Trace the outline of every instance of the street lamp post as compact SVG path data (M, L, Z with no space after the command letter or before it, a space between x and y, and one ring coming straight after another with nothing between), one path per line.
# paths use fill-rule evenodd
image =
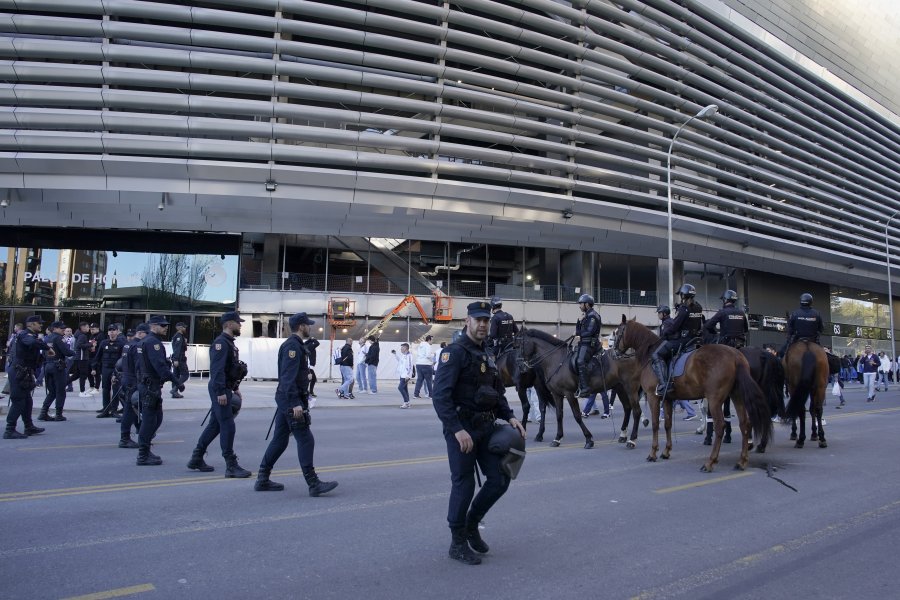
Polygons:
M886 264L888 289L888 306L890 321L891 358L891 360L897 360L896 356L894 334L894 324L892 300L891 268L890 259L890 246L888 234L889 225L893 219L900 211L900 210L895 210L888 219L885 225Z
M674 307L674 273L672 227L672 196L671 173L671 162L672 154L675 142L682 130L694 119L704 119L710 117L716 113L718 109L717 104L710 104L691 117L681 125L675 133L668 148L666 169L667 177L667 233L668 255L668 285L669 305Z

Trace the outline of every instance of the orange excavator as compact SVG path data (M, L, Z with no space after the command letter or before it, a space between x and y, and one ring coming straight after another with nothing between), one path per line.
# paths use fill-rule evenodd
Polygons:
M396 307L383 317L379 323L363 334L363 337L373 336L378 337L383 331L391 319L402 311L408 304L412 303L417 309L424 323L428 325L430 322L429 318L424 309L418 300L415 295L408 295L401 300Z

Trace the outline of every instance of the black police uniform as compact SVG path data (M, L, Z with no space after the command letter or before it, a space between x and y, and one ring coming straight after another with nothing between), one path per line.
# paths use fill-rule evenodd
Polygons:
M137 362L139 355L138 350L142 340L136 338L126 343L123 348L123 356L120 362L121 366L121 385L124 408L120 429L120 437L119 448L138 448L137 444L131 439L131 427L138 429L138 413L135 409L136 403L133 396L137 394Z
M75 353L72 372L69 379L69 384L79 379L80 392L85 392L85 381L90 375L90 359L91 341L89 335L83 332L79 329L75 334L74 351Z
M510 314L501 309L493 313L490 321L488 337L489 345L495 356L499 356L503 349L512 343L518 331L515 321Z
M10 405L6 421L5 439L20 439L26 436L41 433L45 429L35 426L32 419L33 401L32 394L36 384L35 375L41 360L41 351L46 351L48 347L44 341L38 338L36 334L26 328L18 333L14 341L15 347L15 354L12 365L8 371L10 388ZM20 417L24 424L24 435L17 432L15 428Z
M178 393L184 390L184 383L189 379L189 373L186 362L187 358L186 354L187 350L187 341L184 335L178 331L171 338L173 370L176 379L172 381L170 393L172 397L177 398L182 396Z
M702 306L691 298L688 302L683 302L676 306L674 318L664 320L663 324L660 329L660 335L663 339L663 343L658 346L651 357L651 366L658 378L657 395L659 396L671 392L674 386L668 375L668 361L678 353L686 343L700 335L703 324Z
M214 470L203 461L203 456L214 439L219 436L221 452L227 466L226 477L249 477L251 473L239 467L233 447L236 430L234 419L238 411L241 398L238 387L247 373L239 358L239 352L230 333L223 331L209 347L210 365L208 391L211 403L210 417L207 425L201 434L187 467L205 472ZM220 405L217 398L223 394L227 400L227 405Z
M746 335L749 329L747 317L744 311L729 303L721 309L705 323L704 328L712 337L716 335L716 325L719 324L718 338L719 336L719 342L736 348L740 348L746 345Z
M478 523L508 489L511 480L501 469L501 456L490 452L488 443L494 428L495 419L511 420L514 416L504 395L505 390L493 359L482 344L476 344L466 333L460 340L449 345L440 354L440 366L437 371L432 402L442 425L447 448L452 483L447 518L453 537L451 557L474 563L481 562L468 551L466 544L483 544L478 533ZM456 433L464 429L473 439L474 449L468 453L462 453ZM475 469L476 461L485 477L484 484L475 497ZM469 554L470 560L453 555L455 548Z
M309 367L316 367L317 352L316 350L321 343L316 338L311 337L303 341L308 352L308 363ZM315 398L314 389L317 379L313 368L308 369L308 395ZM378 362L377 349L377 342L372 346L367 354L367 365L372 348L376 348L374 360L376 367ZM376 392L373 388L372 393Z
M64 421L63 412L66 399L66 388L68 384L67 376L66 357L74 356L74 353L65 342L60 334L54 332L45 338L45 343L55 352L55 357L45 357L44 372L46 379L46 396L39 415L39 420L53 420ZM49 417L48 410L55 400L56 406L56 417Z
M792 312L788 320L787 327L787 340L789 344L803 338L819 343L819 336L824 330L824 325L820 313L814 308L807 306L802 306Z
M100 389L102 383L100 371L96 367L96 358L99 347L104 337L101 332L88 335L89 343L88 349L89 365L89 369L87 377L90 387L96 390Z
M118 408L118 401L119 385L113 386L112 382L116 364L123 354L124 346L124 340L120 334L113 340L107 338L100 341L95 356L93 366L95 370L101 373L102 393L102 409L101 416L113 416Z
M138 381L138 388L141 405L141 425L139 431L139 451L137 461L137 465L156 465L161 464L161 459L150 451L150 443L162 421L163 416L162 401L162 390L164 382L173 380L174 376L169 366L164 346L155 333L151 332L144 338L138 349L138 362L140 373Z
M590 393L588 382L587 364L596 351L599 345L599 338L602 322L600 316L592 306L576 323L576 334L579 338L578 346L576 352L576 365L578 377L580 397L588 397Z
M279 348L278 357L278 372L279 382L276 390L275 399L277 407L274 419L274 433L260 464L257 481L254 488L258 491L278 491L283 489L283 485L269 480L269 476L275 464L287 447L290 434L296 440L298 458L304 478L309 488L310 495L318 496L335 488L338 483L322 481L318 478L313 464L314 458L315 441L310 426L307 385L309 368L307 347L297 334L291 334ZM292 411L296 407L302 407L302 418L295 418Z

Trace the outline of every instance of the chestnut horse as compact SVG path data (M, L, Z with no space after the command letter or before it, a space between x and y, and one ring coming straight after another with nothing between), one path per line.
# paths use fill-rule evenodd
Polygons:
M738 416L742 435L741 455L734 468L745 470L749 461L749 443L751 431L759 437L759 452L763 452L772 433L771 413L763 393L752 377L747 359L736 349L723 345L704 345L697 350L687 359L684 375L674 378L674 392L667 395L664 407L667 444L660 457L669 459L672 447L671 427L674 400L705 398L714 422L715 438L709 459L700 469L705 472L711 472L717 463L724 434L724 403L730 396ZM659 447L659 420L660 398L655 394L657 379L649 364L652 352L661 342L660 338L645 326L622 315L622 321L615 334L616 348L620 353L632 348L642 367L641 386L645 392L650 408L653 427L653 444L647 461L656 461Z
M812 441L818 438L819 448L827 448L822 419L823 409L829 373L829 363L825 350L818 344L805 338L791 344L785 354L783 361L786 379L790 398L788 404L787 413L790 418L799 418L800 432L795 444L795 448L803 448L806 437L805 419L807 399L810 399L809 410L812 422Z

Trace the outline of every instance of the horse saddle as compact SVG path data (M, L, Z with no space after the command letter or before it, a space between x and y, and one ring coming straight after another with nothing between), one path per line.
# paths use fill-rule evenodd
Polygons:
M590 356L586 363L586 367L589 373L590 372L599 367L601 358L605 350L601 349ZM568 365L572 373L577 373L577 364L576 360L577 356L577 352L570 352L568 356Z
M672 379L682 376L685 370L685 366L688 359L697 349L697 347L693 347L693 349L687 350L680 353L676 356L672 368L671 375Z

